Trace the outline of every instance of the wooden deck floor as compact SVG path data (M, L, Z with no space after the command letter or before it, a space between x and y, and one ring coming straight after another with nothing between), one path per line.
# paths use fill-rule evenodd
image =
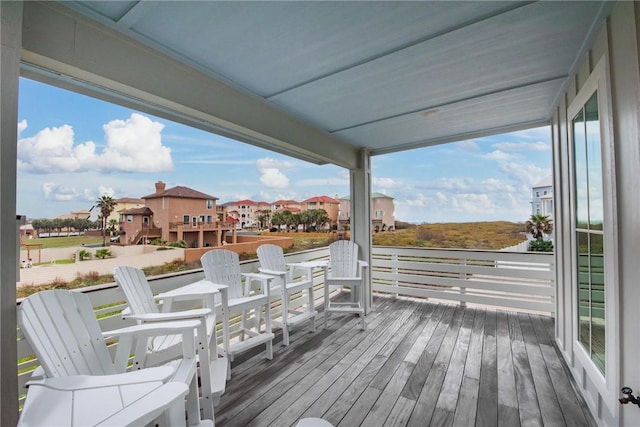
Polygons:
M233 366L231 379L216 411L216 426L291 426L304 417L322 417L336 426L538 426L596 426L581 399L575 393L564 365L552 343L553 318L501 311L466 308L451 304L439 304L408 298L375 297L373 311L367 318L368 329L362 332L355 317L333 315L326 330L322 328L322 313L315 334L303 329L294 330L289 348L274 343L274 360L265 360L264 351Z

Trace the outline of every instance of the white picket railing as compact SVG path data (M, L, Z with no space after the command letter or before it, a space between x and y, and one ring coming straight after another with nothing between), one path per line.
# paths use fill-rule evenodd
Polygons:
M549 253L521 253L477 250L436 249L384 247L374 247L372 257L372 287L374 291L419 297L440 299L494 306L511 309L533 310L554 314L555 308L554 255Z
M555 309L554 302L555 293L553 255L540 253L521 253L489 251L386 247L375 246L372 255L371 282L373 291L418 297L443 299L463 303L479 303L511 309L527 309L553 313ZM90 298L98 316L101 328L105 331L122 327L131 324L120 316L120 312L126 306L123 292L112 283L82 289ZM164 292L203 279L202 269L148 278L154 293ZM19 334L18 349L19 389L22 400L26 391L25 384L31 372L38 364L29 345ZM286 255L287 262L297 262L328 259L328 247ZM316 305L321 307L323 296L323 274L318 270L314 276ZM241 262L242 272L257 272L258 264L257 260Z

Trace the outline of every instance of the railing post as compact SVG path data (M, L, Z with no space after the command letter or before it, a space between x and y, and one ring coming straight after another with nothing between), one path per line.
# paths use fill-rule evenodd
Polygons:
M398 274L398 255L393 253L392 258L393 265L392 269L392 273L396 278ZM398 298L399 294L399 283L397 279L396 279L394 280L393 281L393 287L395 288L396 292L394 293L394 297Z
M463 300L463 297L466 293L466 287L461 286L460 289L460 306L462 307L466 307L466 301ZM460 274L460 279L465 280L465 282L468 278L468 276L465 269ZM467 262L466 258L461 258L460 261L460 265L466 268Z

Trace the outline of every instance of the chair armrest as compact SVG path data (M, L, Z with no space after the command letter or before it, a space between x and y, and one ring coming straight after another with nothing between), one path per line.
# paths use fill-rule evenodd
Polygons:
M104 332L102 334L103 338L118 336L122 337L127 336L135 336L140 335L149 337L170 334L180 333L186 330L192 330L197 328L201 324L201 320L179 320L181 321L147 323Z
M156 381L165 382L169 381L174 374L175 370L170 364L165 366L155 367L115 374L107 375L76 375L60 377L44 378L27 382L27 385L38 385L58 390L65 390L69 391L86 389L100 387L106 387L131 384L137 384Z
M269 275L286 277L287 273L288 272L284 271L271 270L263 268L259 268L260 273L261 273Z
M189 389L186 384L175 382L171 382L162 385L151 394L145 396L128 405L113 415L96 425L96 427L135 425L145 425L152 421L173 404L183 399L188 393Z
M262 273L241 273L247 279L245 283L245 291L249 291L249 282L255 280L261 282L261 293L265 294L270 297L270 287L269 282L274 279L273 275L266 274Z
M125 315L123 312L123 318L125 318L147 322L171 321L174 320L182 320L205 317L211 314L211 309L207 308L203 308L201 309L196 309L184 311L174 312L131 314Z

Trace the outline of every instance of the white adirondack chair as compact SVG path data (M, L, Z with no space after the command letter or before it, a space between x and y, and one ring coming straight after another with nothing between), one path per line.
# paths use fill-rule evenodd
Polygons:
M281 327L283 332L283 345L288 346L290 342L289 336L290 328L308 320L310 324L311 331L315 331L315 318L318 314L314 307L313 284L313 267L302 263L286 263L282 248L276 245L268 244L263 244L257 250L260 266L259 271L266 274L273 275L275 279L271 282L270 291L272 300L281 299L281 319L273 321L274 325ZM296 299L303 299L306 294L306 311L300 303L300 310L292 307L297 304ZM302 275L297 273L302 271Z
M114 277L116 282L124 292L128 303L128 308L123 311L123 317L133 319L140 324L152 322L191 319L199 319L201 323L196 337L196 341L200 363L200 371L202 406L205 418L214 419L213 405L217 404L225 390L228 361L222 357L218 357L216 343L212 339L215 335L216 318L214 304L214 294L219 293L213 286L208 293L206 288L200 288L201 292L194 292L176 293L175 299L186 300L195 300L204 308L173 312L169 311L173 302L171 298L165 294L154 297L151 288L143 271L135 267L119 266L114 269ZM136 352L136 360L144 366L155 366L181 356L181 335L167 335L152 338L148 341L146 348ZM161 313L159 306L156 302L159 298L163 301ZM139 356L144 350L145 354L144 362Z
M365 268L368 267L367 263L358 260L358 245L352 241L344 240L340 240L329 245L330 258L327 266L324 272L325 291L324 306L324 326L327 327L327 320L329 315L334 312L341 313L351 313L358 314L361 319L361 329L366 329L364 305ZM351 287L351 301L347 302L334 302L329 299L329 294L332 287Z
M129 327L102 333L89 299L85 294L64 290L50 290L31 295L21 303L18 313L18 321L23 334L31 346L41 365L32 378L20 422L20 426L81 425L143 425L164 412L166 426L185 425L183 396L189 391L186 408L189 425L214 426L210 420L201 421L196 376L196 364L194 330L201 324L199 320L176 321ZM154 335L181 334L183 342L183 357L164 367L142 369L126 372L129 358L135 340L146 340ZM116 357L112 360L104 338L118 341Z
M220 286L223 327L223 342L224 352L229 361L233 361L235 355L265 343L268 360L273 358L273 351L272 342L274 337L271 326L270 297L269 283L274 277L263 274L249 273L241 274L238 253L222 249L216 249L207 252L201 257L201 261L207 281ZM239 341L231 342L230 331L230 319L236 315L240 315ZM265 331L261 331L261 317L264 309ZM252 289L252 284L257 282L260 289ZM250 316L253 310L254 316L252 328ZM242 283L242 276L245 276L245 284Z

